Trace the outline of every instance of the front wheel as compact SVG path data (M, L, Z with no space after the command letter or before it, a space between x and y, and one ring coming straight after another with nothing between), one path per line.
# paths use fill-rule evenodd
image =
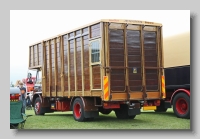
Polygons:
M190 117L190 98L187 94L183 93L180 93L176 95L173 100L173 110L176 116L180 118L184 118L189 119Z
M42 111L41 105L41 101L39 97L37 97L35 101L34 107L35 115L44 115L44 113Z

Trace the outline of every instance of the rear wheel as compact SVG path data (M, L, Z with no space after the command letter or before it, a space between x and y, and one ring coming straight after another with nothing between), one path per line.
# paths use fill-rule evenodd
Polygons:
M41 101L39 97L37 97L35 101L34 107L35 115L44 115L44 112L42 112L41 103Z
M120 108L115 110L115 114L118 119L134 119L136 115L129 115L128 112L128 106L126 105L121 105Z
M184 118L189 119L190 117L190 98L187 94L183 93L180 93L176 95L173 100L173 110L176 116L180 118Z
M84 108L82 100L80 98L76 98L73 103L73 116L76 121L82 122L86 120L86 118L84 116Z

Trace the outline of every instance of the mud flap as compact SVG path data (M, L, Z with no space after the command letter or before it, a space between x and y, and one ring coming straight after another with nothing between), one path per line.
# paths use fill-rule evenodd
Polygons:
M132 108L130 109L129 107L128 112L128 114L129 116L138 115L141 113L140 108Z
M141 113L140 104L134 103L136 104L132 104L132 106L130 105L128 109L128 115L130 116L139 115Z

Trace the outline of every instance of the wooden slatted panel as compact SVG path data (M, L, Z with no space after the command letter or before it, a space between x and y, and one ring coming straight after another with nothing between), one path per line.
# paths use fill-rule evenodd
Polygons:
M39 63L37 64L42 65L42 46L41 42L38 46L38 51L39 55L38 53L39 57Z
M83 36L83 43L84 47L83 45L84 49L84 83L85 83L84 87L84 91L89 91L90 89L90 79L89 64L89 49L88 42L89 44L88 37L90 36L87 35L85 36ZM87 31L87 29L84 30Z
M46 51L46 66L47 64L46 71L46 92L49 92L49 73L50 75L49 70L49 48L47 42L45 43Z
M54 75L55 71L55 59L54 61L55 57L55 56L54 52L55 54L54 49L54 42L52 39L51 44L51 48L50 46L51 52L51 70L52 68L51 73L52 71L51 78L52 78L51 81L51 87L52 85L51 91L54 92L55 92L55 73Z
M75 83L74 70L75 70L74 67L74 40L70 40L69 45L70 43L70 91L75 91Z
M77 82L77 91L82 91L82 76L81 61L81 38L77 38L76 41L76 68L77 72L76 70Z
M156 32L144 31L144 51L145 63L145 67L158 67L157 60L158 62L157 58L157 55ZM158 90L158 70L156 69L147 69L145 70L146 80L146 89L149 90Z
M92 66L92 74L93 80L92 78L93 84L93 89L100 89L101 87L101 81L100 70L100 66L98 65L94 65L96 66Z
M125 65L124 57L125 59L124 52L124 34L123 30L114 30L110 29L109 32L109 43L110 51L110 66L120 67L124 67ZM110 84L112 92L113 91L125 91L125 68L121 68L123 69L112 69L111 74L110 81L111 79L111 84Z
M34 66L37 66L38 64L38 58L37 53L38 55L37 49L37 45L35 45L33 46L34 52Z
M68 91L68 38L66 34L65 36L63 36L64 50L64 91Z
M56 48L57 58L56 56L57 64L57 73L58 71L57 78L57 92L61 92L61 75L60 77L61 73L61 59L60 61L61 54L60 56L61 52L61 50L60 46L61 48L60 43L58 39L56 42Z
M100 36L100 23L92 26L91 27L91 38L97 37Z
M131 91L141 91L142 87L141 67L141 48L140 35L140 31L128 30L127 31L127 40L128 58L129 76L129 86Z

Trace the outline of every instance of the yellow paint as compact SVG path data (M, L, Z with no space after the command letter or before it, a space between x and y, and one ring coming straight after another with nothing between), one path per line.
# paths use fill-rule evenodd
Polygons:
M156 106L145 106L144 105L143 110L156 110Z
M104 76L104 100L108 101L109 99L109 97L108 92L109 94L108 85L108 76Z
M162 94L163 94L162 98L166 98L165 87L165 80L163 75L162 77Z

